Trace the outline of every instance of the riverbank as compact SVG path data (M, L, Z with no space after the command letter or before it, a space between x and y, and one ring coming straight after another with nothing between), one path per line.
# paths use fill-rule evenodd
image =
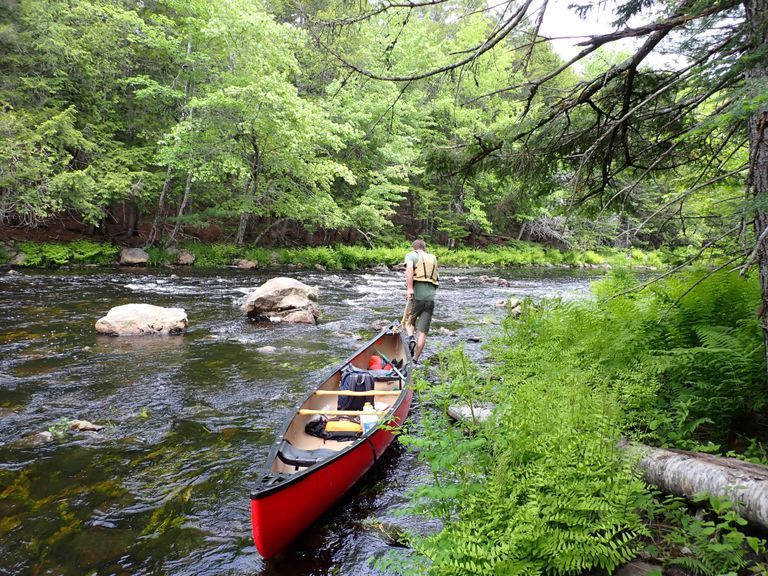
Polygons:
M391 247L371 247L343 245L312 247L279 248L244 246L222 243L196 243L187 243L171 249L148 247L146 251L147 266L178 265L180 253L190 254L186 261L197 267L239 266L253 268L317 267L332 270L352 270L370 268L383 265L390 267L402 263L404 255L410 248L407 243ZM459 267L521 267L526 266L580 268L661 268L684 260L688 250L666 251L644 251L636 249L564 250L521 241L502 246L450 249L439 246L430 248L437 256L441 265ZM47 267L118 264L122 248L116 244L95 242L88 240L76 240L68 243L11 241L0 244L0 264L22 267Z
M645 291L626 293L639 283L629 274L619 271L592 285L594 298L565 303L547 299L534 306L528 303L519 319L508 319L489 349L492 367L485 373L459 348L432 360L436 381L417 384L420 404L434 407L420 429L402 439L428 463L435 482L412 493L414 510L444 520L444 530L427 538L416 537L409 543L418 554L385 563L388 567L413 564L429 565L429 573L493 573L560 574L611 573L634 560L644 569L624 573L693 574L708 575L766 573L765 534L747 526L729 502L704 495L694 503L666 495L645 484L617 444L622 437L657 446L734 456L766 466L765 371L760 323L755 311L761 299L757 278L730 273L695 270L659 282ZM476 406L488 402L496 407L489 421L454 425L445 413L449 404Z

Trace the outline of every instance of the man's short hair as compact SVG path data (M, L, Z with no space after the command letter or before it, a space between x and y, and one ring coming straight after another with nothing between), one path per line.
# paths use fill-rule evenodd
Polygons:
M423 239L417 239L413 241L412 246L413 250L426 250L426 245Z

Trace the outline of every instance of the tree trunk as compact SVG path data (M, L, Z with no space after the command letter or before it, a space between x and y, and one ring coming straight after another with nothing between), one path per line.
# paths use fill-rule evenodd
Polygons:
M163 215L165 208L165 198L169 190L172 177L172 166L168 165L164 182L161 190L161 194L159 198L157 210L145 246L146 247L150 246L162 236L161 228L163 221Z
M247 229L250 213L243 213L240 218L238 229L236 237L236 243L238 246L242 246ZM245 184L243 192L243 197L246 198L247 197L251 182L251 175L246 176Z
M252 182L252 196L257 197L259 190L259 175L261 168L261 152L258 143L252 139L253 154L251 162L251 172L250 177L246 179L246 183L243 195L244 199L247 199L249 186ZM240 217L239 225L236 239L236 243L239 247L243 244L246 231L251 214L250 212L244 212Z
M171 246L175 243L175 239L181 224L181 218L186 208L188 203L191 184L191 173L188 172L185 184L184 193L182 201L177 214L177 219L172 232L166 244L166 247Z
M757 111L748 122L750 145L750 167L748 180L749 192L756 200L757 207L754 224L756 237L760 244L757 248L757 258L759 267L762 298L760 317L763 331L766 359L768 363L768 251L765 240L766 236L765 232L768 227L768 211L764 207L768 194L768 144L765 139L766 125L768 121L768 107L762 103L762 109ZM768 46L768 0L745 0L744 5L752 53L757 54L762 49ZM748 92L755 100L761 95L768 77L768 66L765 59L756 59L751 67L747 72Z
M527 223L528 222L524 221L521 226L519 232L517 236L518 241L522 240L523 235L525 232L527 227Z
M768 467L758 465L730 458L678 450L653 448L640 444L623 444L619 446L632 455L639 457L638 464L643 473L645 481L660 488L665 492L689 499L700 493L705 493L730 500L737 512L746 519L768 530Z
M162 236L162 231L160 227L163 223L164 202L170 187L172 176L173 168L170 164L167 166L166 177L161 191L161 195L158 204L158 211L153 222L150 238L147 242L148 247ZM184 98L181 104L181 108L179 118L179 122L183 122L191 116L191 112L187 107L189 102L192 89L191 80L187 75L184 86ZM182 202L177 216L180 218L186 208L189 195L191 180L191 173L188 172ZM177 218L174 228L165 246L171 246L175 241L175 237L179 230L180 222ZM192 53L192 43L191 36L188 40L186 52L188 59Z

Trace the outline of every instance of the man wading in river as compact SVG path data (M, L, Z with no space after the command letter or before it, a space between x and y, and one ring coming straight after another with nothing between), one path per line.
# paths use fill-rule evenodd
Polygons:
M426 251L426 244L422 239L416 239L412 245L413 251L408 253L405 257L406 271L406 308L404 317L406 330L411 338L416 331L415 347L412 351L414 361L417 362L423 350L433 314L435 293L439 285L438 265L436 257Z

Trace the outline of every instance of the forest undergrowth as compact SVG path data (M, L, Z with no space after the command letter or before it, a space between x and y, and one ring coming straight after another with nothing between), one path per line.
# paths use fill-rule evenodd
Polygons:
M230 243L212 243L192 242L180 245L178 249L151 247L146 250L149 256L149 266L174 265L180 248L195 255L194 267L216 267L231 266L239 260L248 260L261 268L321 266L333 270L352 270L372 267L382 264L391 266L402 262L405 253L410 250L410 243L404 242L386 246L335 245L329 246L287 247L240 246ZM619 249L610 247L562 250L524 241L511 241L505 245L491 246L485 248L463 247L451 249L440 246L430 247L443 266L503 267L550 266L582 267L587 266L657 268L678 264L689 258L691 249L687 247L661 250ZM54 267L90 264L105 265L118 263L120 248L116 244L77 240L69 243L21 241L10 246L0 246L0 264L9 263L18 252L25 256L15 264L22 267Z
M437 517L445 522L443 531L431 536L411 538L412 554L390 555L376 561L388 573L446 575L463 574L612 574L635 557L658 565L658 573L707 575L766 574L764 535L751 533L728 502L702 496L697 504L663 495L644 483L617 444L622 437L652 445L724 454L766 463L765 436L747 434L745 424L765 409L763 345L756 310L760 300L757 280L723 272L708 276L704 269L672 277L635 292L638 281L631 273L617 271L593 285L593 300L526 302L523 317L504 321L503 332L489 347L493 368L485 374L459 349L438 354L432 364L433 383L420 379L416 387L423 408L421 421L402 440L428 464L432 474L412 490L410 512ZM490 421L453 424L446 415L447 405L458 403L476 407L487 402L496 406Z

